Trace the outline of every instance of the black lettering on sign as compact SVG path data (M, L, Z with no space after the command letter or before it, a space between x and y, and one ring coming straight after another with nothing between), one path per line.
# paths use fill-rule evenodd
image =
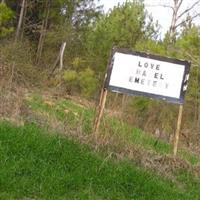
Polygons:
M135 78L135 83L139 83L140 79L139 78Z
M160 65L156 65L156 70L160 70Z
M130 82L132 83L134 79L133 80L133 76L130 76L129 81Z
M141 84L144 85L145 81L145 79L141 79Z
M156 87L157 85L157 81L153 81L153 87Z
M155 79L159 79L164 80L163 74L155 73L154 76Z
M155 64L151 63L151 69L153 69Z
M139 75L141 74L141 70L139 69L137 69L136 74Z
M145 69L146 68L148 68L148 66L149 66L147 62L144 64Z
M141 62L139 60L138 66L141 67L142 67Z
M159 73L155 73L154 78L158 79L158 77Z
M159 72L160 68L160 65L159 64L149 63L147 62L143 63L140 61L139 60L138 67L140 67L149 68L153 70L158 70Z
M142 76L147 76L146 71L143 71Z

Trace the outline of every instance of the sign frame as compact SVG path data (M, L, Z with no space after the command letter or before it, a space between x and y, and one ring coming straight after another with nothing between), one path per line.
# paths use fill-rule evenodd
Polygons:
M110 91L115 92L126 94L133 96L142 96L155 99L163 100L168 102L177 104L182 105L184 102L184 100L187 88L191 63L185 60L182 60L171 58L166 57L158 55L155 55L147 53L129 50L130 49L118 48L113 48L110 58L107 70L106 78L105 82L104 87L105 88ZM151 59L159 61L161 61L174 64L178 64L184 66L185 66L184 71L181 87L180 97L176 98L168 96L159 95L135 90L132 90L120 87L109 85L112 73L114 61L114 57L115 53L119 53L136 56L143 58Z
M107 67L107 72L106 72L103 84L101 91L97 112L94 123L93 129L96 141L98 139L99 133L99 128L101 120L105 107L107 95L109 90L113 92L116 92L130 95L135 96L141 96L162 100L164 100L171 103L179 104L179 110L176 131L174 137L174 144L173 153L175 157L177 155L179 138L181 126L182 117L183 113L183 105L188 83L191 63L185 60L180 60L172 58L169 58L157 55L150 54L142 52L132 51L127 49L117 48L113 48L109 60ZM126 54L147 58L159 61L162 61L170 63L183 65L185 66L181 85L181 89L179 98L174 98L172 97L159 95L146 92L142 92L134 90L112 86L109 85L113 68L114 59L113 57L116 52Z

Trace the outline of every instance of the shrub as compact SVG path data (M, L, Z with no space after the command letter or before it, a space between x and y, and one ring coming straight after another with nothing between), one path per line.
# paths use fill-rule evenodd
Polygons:
M4 3L0 3L0 38L4 37L10 33L13 32L14 28L13 30L13 27L9 27L8 23L11 18L12 18L13 14L13 13L10 8L7 7Z
M74 70L65 70L63 76L64 81L65 81L68 92L71 93L71 91L78 87L78 73Z
M96 91L97 85L97 78L96 80L94 71L89 68L85 69L84 71L80 72L79 81L80 86L81 90L81 94L85 97L91 97L94 93Z

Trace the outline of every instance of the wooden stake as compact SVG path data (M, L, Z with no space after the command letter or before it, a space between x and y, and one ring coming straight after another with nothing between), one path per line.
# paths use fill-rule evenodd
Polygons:
M173 151L175 157L177 154L178 147L179 137L181 126L182 117L183 109L183 105L180 105L179 110L178 120L177 123L177 127L174 139L174 148Z
M98 115L97 113L94 123L93 132L95 136L95 137L97 141L99 128L101 120L101 119L103 115L104 110L107 96L108 90L106 88L106 84L107 74L106 72L104 79L103 84L101 91L99 102L98 109L97 107L97 111ZM107 73L108 71L111 61L110 58L111 60L112 51L108 62L107 69Z
M101 120L101 119L103 115L104 110L107 96L107 92L108 92L106 88L103 88L101 93L99 105L98 110L98 115L96 117L94 125L94 133L96 138L98 137L98 133Z

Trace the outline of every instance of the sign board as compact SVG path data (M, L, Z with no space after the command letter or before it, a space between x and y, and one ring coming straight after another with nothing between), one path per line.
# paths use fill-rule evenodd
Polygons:
M114 49L109 64L105 86L108 90L133 95L147 96L147 97L165 100L172 103L183 104L184 100L185 93L187 89L187 85L189 77L190 63L185 61L169 58L143 53L130 51L126 49Z

